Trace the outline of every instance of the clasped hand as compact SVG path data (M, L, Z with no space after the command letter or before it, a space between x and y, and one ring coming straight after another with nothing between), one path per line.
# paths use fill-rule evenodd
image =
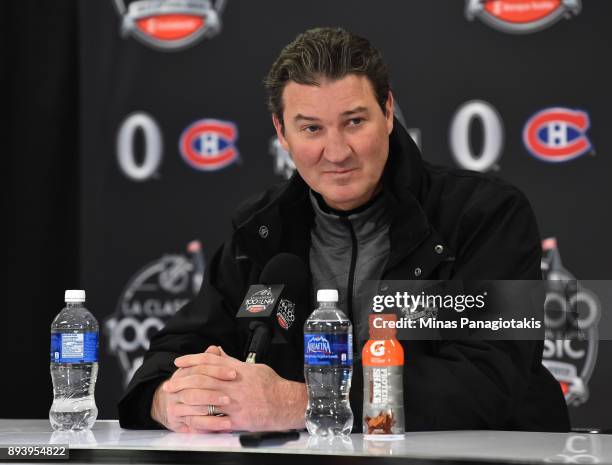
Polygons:
M174 432L226 432L234 430L259 431L299 428L304 427L304 414L306 406L306 392L304 384L288 381L277 375L274 370L266 365L245 363L224 353L221 347L211 346L203 353L186 355L175 359L175 364L178 368L171 378L162 383L155 393L151 413L153 418ZM209 405L215 406L215 412L225 414L222 416L209 416Z

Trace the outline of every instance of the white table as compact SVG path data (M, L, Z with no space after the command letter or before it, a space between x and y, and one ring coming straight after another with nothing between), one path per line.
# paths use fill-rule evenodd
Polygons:
M98 463L250 463L297 465L301 464L320 465L331 463L338 465L348 464L393 463L485 462L606 463L612 464L612 435L564 433L539 433L492 431L456 431L407 433L403 441L369 441L356 434L343 440L335 438L332 442L311 438L305 433L301 434L300 439L277 446L263 446L256 448L241 448L237 434L181 434L158 430L123 430L115 420L98 420L92 430L75 434L52 432L48 420L0 420L0 445L69 444L71 462ZM14 462L24 464L27 459Z

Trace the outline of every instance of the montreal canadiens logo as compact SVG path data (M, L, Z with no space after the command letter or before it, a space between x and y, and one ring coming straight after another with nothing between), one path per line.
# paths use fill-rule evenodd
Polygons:
M485 23L503 32L519 34L536 32L548 27L564 17L568 18L579 13L581 9L581 0L466 0L466 9L465 14L468 20L472 20L477 17Z
M590 126L590 120L588 114L583 111L564 108L548 108L537 113L528 120L523 131L523 141L527 149L534 157L547 162L563 162L571 160L592 151L592 145L586 134Z
M131 2L127 6L125 0L113 0L116 8L122 18L121 31L123 37L132 36L144 43L160 50L179 50L187 47L206 37L213 37L219 33L221 29L220 17L225 5L226 0L218 0L214 3L210 0L139 0Z
M212 119L203 119L195 122L185 129L180 138L179 149L182 156L187 163L198 170L207 171L215 171L226 167L239 159L239 153L235 145L238 135L237 126L231 122Z

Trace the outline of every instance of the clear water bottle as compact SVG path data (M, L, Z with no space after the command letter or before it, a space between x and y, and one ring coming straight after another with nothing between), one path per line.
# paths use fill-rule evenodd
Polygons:
M308 394L308 403L305 418L307 429L311 435L322 437L349 435L353 425L353 414L350 406L349 395L352 374L353 356L352 325L350 321L337 305L338 299L338 290L319 290L317 294L318 306L306 321L304 327L304 346L305 378Z
M98 323L91 313L84 307L85 290L66 290L65 295L66 305L52 322L51 333L50 370L53 384L54 398L49 414L52 428L57 431L84 430L91 428L97 417L98 411L95 404L94 393L98 370L98 340L99 328Z

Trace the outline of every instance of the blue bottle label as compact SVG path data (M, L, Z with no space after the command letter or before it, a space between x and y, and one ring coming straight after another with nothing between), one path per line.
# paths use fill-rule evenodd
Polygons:
M98 361L98 333L96 331L83 333L51 333L51 343L50 358L52 363L90 363Z
M352 344L352 334L329 334L311 333L304 335L304 359L305 365L316 366L352 366L353 355Z

